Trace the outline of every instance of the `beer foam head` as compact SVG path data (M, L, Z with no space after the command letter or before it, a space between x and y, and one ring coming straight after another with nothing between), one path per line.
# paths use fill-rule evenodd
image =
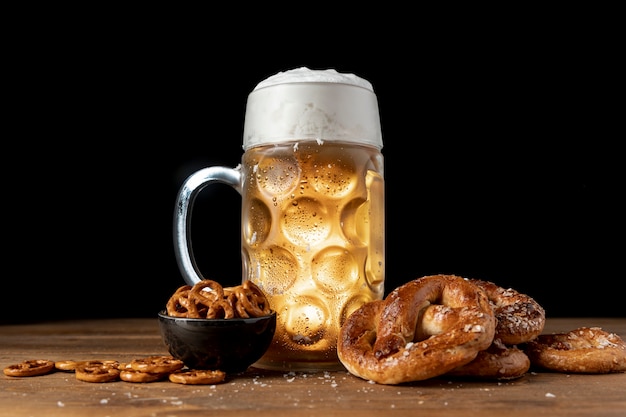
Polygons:
M247 149L256 146L301 140L332 141L339 141L363 144L381 149L383 145L377 99L370 82L353 74L340 73L333 69L321 70L313 70L303 67L277 73L258 83L248 97L244 127L243 148Z

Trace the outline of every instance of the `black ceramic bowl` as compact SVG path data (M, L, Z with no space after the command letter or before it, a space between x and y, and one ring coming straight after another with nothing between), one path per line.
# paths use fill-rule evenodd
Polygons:
M170 317L164 310L158 314L161 335L164 342L172 356L183 361L187 367L194 369L217 369L230 373L237 373L244 372L248 367L261 358L268 348L272 340L276 326L276 312L268 316L255 318L207 319Z

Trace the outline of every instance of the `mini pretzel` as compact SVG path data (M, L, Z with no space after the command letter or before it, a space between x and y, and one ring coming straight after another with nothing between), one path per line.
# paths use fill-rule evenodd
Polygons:
M224 294L223 289L221 285L215 281L211 280L202 280L194 285L191 290L190 295L192 299L198 303L205 305L208 307L213 303L220 300L224 299Z
M227 300L223 299L215 302L211 304L206 315L206 318L213 319L220 318L225 319L229 319L235 317L235 310L232 304Z
M56 361L54 364L55 368L62 371L71 372L75 371L76 365L77 367L78 362L71 360L63 360L61 361Z
M185 285L178 288L170 298L168 301L166 308L169 315L175 317L183 317L194 316L198 314L196 303L188 297L192 287L189 285Z
M120 367L120 379L127 382L138 383L146 383L158 381L164 378L169 374L165 373L154 373L138 371L132 368L130 363Z
M54 369L54 361L38 359L36 360L27 360L5 367L3 371L5 375L15 377L28 377L42 375L52 372Z
M104 361L96 360L91 360L87 361L84 361L77 363L75 370L76 379L81 381L99 383L115 381L119 379L120 372L119 367L119 362L114 360L108 360Z
M170 374L168 378L171 382L180 384L197 385L215 384L223 382L227 374L223 371L217 370L188 370L186 371L177 371Z
M130 367L137 371L151 373L170 373L183 368L184 364L182 360L176 359L171 356L158 355L139 359L135 359L130 362Z
M475 279L468 280L483 289L486 293L493 309L497 320L495 338L500 340L507 345L514 345L526 342L531 340L538 336L543 330L545 323L545 311L534 299L511 288L506 289L497 285L492 282Z
M192 286L186 285L179 287L167 302L166 309L169 316L176 317L218 319L261 317L271 314L270 304L266 296L258 286L250 281L246 281L240 286L223 288L218 282L211 280L202 280Z
M249 280L246 281L235 291L237 299L245 311L245 315L240 313L244 317L259 317L269 315L270 311L269 304L264 294L256 284Z
M607 332L598 327L581 327L565 333L560 333L540 335L535 339L527 343L524 350L529 357L532 365L557 372L600 374L626 372L626 342L616 334Z
M422 380L444 374L473 360L480 351L490 347L494 337L496 320L485 291L460 277L451 275L430 275L411 281L393 290L385 299L368 302L351 314L341 327L337 349L339 359L349 372L359 377L383 384L392 384ZM444 317L439 320L442 331L422 339L417 330L424 309L434 304L447 306L442 311L449 311L448 320Z

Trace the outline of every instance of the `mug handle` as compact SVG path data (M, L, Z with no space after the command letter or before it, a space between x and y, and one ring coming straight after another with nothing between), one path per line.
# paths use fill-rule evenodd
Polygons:
M189 176L184 182L177 195L174 218L174 246L175 254L179 269L186 283L192 285L204 279L197 265L193 255L190 233L190 223L193 206L195 199L200 191L210 184L217 182L226 184L233 187L240 195L242 191L240 166L233 168L214 166L199 170Z

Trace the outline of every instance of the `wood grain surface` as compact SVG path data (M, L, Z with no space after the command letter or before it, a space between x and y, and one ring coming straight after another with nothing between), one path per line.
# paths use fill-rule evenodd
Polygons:
M443 377L419 382L392 386L375 384L356 377L344 371L330 372L271 372L250 367L244 374L230 375L224 383L204 386L179 385L166 381L140 384L121 381L106 383L79 382L72 373L58 372L36 377L19 378L2 375L0 379L0 417L41 416L93 416L188 416L206 414L225 416L248 414L258 416L346 416L385 415L470 416L626 416L626 374L580 375L540 372L530 372L520 379L506 382L458 380ZM151 355L168 353L161 339L156 319L92 320L54 322L0 326L0 367L4 367L28 359L72 360L95 359L111 359L126 361ZM554 318L547 321L544 333L566 331L582 326L598 326L626 338L626 318Z

